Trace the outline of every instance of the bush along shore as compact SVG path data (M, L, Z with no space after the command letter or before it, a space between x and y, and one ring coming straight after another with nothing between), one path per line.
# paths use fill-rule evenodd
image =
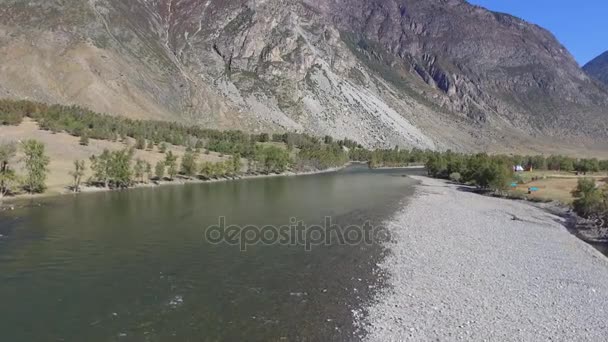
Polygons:
M525 193L511 190L515 185L523 183L520 173L514 172L514 165L524 165L537 170L567 172L575 172L580 175L585 175L590 172L608 171L608 162L604 160L590 159L577 159L561 156L513 156L480 154L470 155L448 152L433 152L428 156L425 165L430 176L477 187L477 192L488 195L512 199L525 200L531 200L535 202L553 202L550 198L543 199L533 198L527 198ZM569 206L562 203L554 203L550 211L559 212L564 216L568 216L571 228L581 237L588 242L608 242L608 184L600 187L594 178L583 177L578 177L578 184L572 191L573 201Z

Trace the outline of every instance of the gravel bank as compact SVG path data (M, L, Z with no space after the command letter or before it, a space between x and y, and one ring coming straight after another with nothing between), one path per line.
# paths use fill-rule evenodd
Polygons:
M421 184L407 208L396 216L390 225L395 242L387 246L393 251L381 267L390 274L389 285L370 308L368 317L361 324L368 333L366 339L370 341L426 341L430 340L517 341L599 341L608 339L608 259L591 247L570 234L560 223L561 219L525 203L486 197L462 191L446 182L420 177Z

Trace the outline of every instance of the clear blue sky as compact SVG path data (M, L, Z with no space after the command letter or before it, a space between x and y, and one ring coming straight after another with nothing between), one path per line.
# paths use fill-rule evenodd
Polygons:
M508 13L543 27L551 31L564 46L572 53L579 63L583 65L608 49L608 0L468 0L469 2L495 11Z

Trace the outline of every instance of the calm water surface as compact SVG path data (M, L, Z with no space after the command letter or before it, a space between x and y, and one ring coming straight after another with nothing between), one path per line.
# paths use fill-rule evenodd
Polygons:
M0 214L0 315L2 341L140 341L309 340L353 340L357 335L351 322L373 292L379 276L373 271L384 250L376 245L343 246L335 244L317 247L308 253L300 246L253 246L243 253L236 246L210 244L204 240L204 228L217 223L219 216L225 216L229 224L287 225L291 216L310 224L320 223L328 214L340 225L361 224L366 220L378 225L402 206L412 192L414 182L402 175L416 171L394 170L371 171L360 166L335 173L298 177L261 179L69 196L39 201L36 206Z

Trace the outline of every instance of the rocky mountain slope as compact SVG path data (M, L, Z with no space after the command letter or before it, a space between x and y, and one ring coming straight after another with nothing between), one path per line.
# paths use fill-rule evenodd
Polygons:
M33 0L0 0L0 96L85 105L95 110L134 117L185 121L217 128L236 128L255 131L300 131L351 138L370 146L401 146L466 150L515 149L519 147L547 150L557 142L591 142L607 136L608 92L590 79L548 31L505 14L494 13L458 0Z
M583 67L584 71L588 73L591 76L599 80L608 86L608 51L605 52L588 63Z

